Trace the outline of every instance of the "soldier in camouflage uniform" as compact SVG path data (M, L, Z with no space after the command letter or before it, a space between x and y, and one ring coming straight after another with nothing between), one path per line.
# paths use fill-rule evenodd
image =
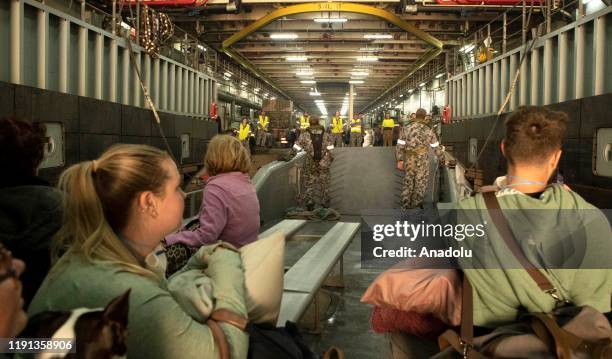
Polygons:
M310 126L303 131L293 147L294 151L306 151L306 158L303 170L303 176L305 184L305 193L304 200L309 210L314 209L315 201L315 187L318 181L321 188L321 205L325 207L329 207L330 198L329 194L330 180L330 169L333 159L331 151L334 147L332 138L330 134L325 132L324 126L319 125L319 118L310 118L309 122Z
M405 174L401 196L401 207L405 209L422 207L424 195L427 188L429 174L428 151L429 147L433 148L441 164L445 164L443 150L440 146L436 135L431 128L425 124L426 111L422 108L417 111L415 121L411 121L401 129L396 148L397 168L405 171Z

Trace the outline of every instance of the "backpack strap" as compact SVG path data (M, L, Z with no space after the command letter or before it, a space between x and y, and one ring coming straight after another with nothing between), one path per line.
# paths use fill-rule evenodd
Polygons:
M556 289L544 274L527 259L519 244L514 236L502 211L496 196L494 192L487 192L482 193L488 212L502 238L515 257L535 282L541 290L553 297L557 303L563 303L563 300L559 296Z
M247 325L247 319L229 310L221 308L213 311L206 323L211 331L213 336L214 341L220 355L220 359L231 359L229 343L225 334L218 322L224 322L232 325L244 331Z

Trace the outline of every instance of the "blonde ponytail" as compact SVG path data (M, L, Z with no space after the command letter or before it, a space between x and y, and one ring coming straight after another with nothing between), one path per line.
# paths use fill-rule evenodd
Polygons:
M59 256L65 253L79 255L88 261L105 261L119 264L127 271L137 273L158 280L157 275L141 266L138 261L119 239L118 235L127 222L129 208L138 194L144 191L160 192L168 176L165 172L163 162L170 158L165 152L149 146L124 144L111 147L97 160L83 162L72 166L62 173L58 186L64 194L64 216L63 225L54 238L53 254L58 264L54 270L62 269L63 264Z

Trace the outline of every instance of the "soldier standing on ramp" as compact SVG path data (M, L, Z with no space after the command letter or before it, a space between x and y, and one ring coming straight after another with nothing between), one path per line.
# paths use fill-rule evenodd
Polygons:
M439 164L445 164L443 151L433 130L424 123L427 112L423 109L418 109L416 113L416 120L410 122L401 129L398 141L396 147L396 152L397 168L405 171L405 174L401 196L401 208L406 209L415 208L423 206L423 200L428 183L429 175L428 148L432 147L439 159Z
M329 208L330 197L329 193L330 181L330 169L333 159L331 151L334 147L332 138L319 123L319 119L311 117L309 120L309 127L303 131L293 147L294 151L306 151L306 158L304 166L305 195L304 199L308 210L313 210L316 204L315 193L315 187L318 181L321 188L320 204L325 208Z

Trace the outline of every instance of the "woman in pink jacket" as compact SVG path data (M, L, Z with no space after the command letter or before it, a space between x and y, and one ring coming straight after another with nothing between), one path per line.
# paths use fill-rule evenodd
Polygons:
M208 147L204 160L207 173L210 176L204 190L203 200L199 215L199 228L193 231L183 231L166 236L167 244L183 243L192 247L198 247L220 241L225 241L239 248L256 240L259 233L260 226L259 203L255 189L251 182L248 174L251 164L247 151L237 138L227 135L218 135L213 138Z

